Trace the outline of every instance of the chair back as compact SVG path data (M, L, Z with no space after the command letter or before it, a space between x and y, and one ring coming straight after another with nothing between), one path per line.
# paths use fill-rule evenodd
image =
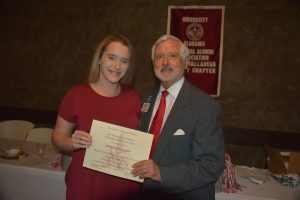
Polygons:
M27 136L27 133L35 126L32 122L24 120L8 120L0 122L0 138L14 139L21 140L25 140Z
M297 173L300 177L300 152L290 152L289 159L288 172L290 172Z
M270 171L275 174L280 174L288 172L285 166L283 158L280 153L280 152L268 146L265 146L264 148L266 152L268 161L268 167L269 171Z
M51 128L47 128L42 127L38 128L34 128L29 131L27 136L26 141L40 142L41 143L52 144L51 137L51 133L52 135L53 129Z

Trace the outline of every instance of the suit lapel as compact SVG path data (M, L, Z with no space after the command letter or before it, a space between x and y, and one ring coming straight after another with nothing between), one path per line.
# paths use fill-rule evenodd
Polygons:
M148 132L148 129L152 114L156 98L157 94L158 94L159 88L149 93L149 95L144 96L142 101L144 106L144 104L149 104L149 108L148 108L147 112L142 112L140 122L140 130L146 132Z
M189 87L190 87L187 81L185 81L181 89L173 106L165 123L160 134L159 140L156 146L156 148L153 157L154 160L159 160L164 151L164 150L168 145L173 136L173 135L179 127L178 126L178 125L181 120L181 116L180 116L184 109L189 103Z

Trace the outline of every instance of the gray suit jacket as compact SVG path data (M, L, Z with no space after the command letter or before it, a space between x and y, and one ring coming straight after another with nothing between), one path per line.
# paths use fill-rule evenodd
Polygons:
M159 165L162 179L161 184L150 179L145 180L146 189L159 190L164 189L176 199L215 199L214 184L224 169L224 142L219 107L215 100L200 90L189 83L185 80L171 111L162 129L159 140L156 146L152 159ZM143 96L142 103L151 103L147 112L142 112L140 124L140 130L147 132L154 104L159 88ZM174 133L181 129L185 135L174 135Z

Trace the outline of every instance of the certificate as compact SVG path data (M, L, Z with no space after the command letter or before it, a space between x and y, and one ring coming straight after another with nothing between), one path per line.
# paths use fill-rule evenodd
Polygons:
M131 174L132 166L135 162L143 160L148 160L153 139L153 135L143 132L136 130L99 121L93 119L93 121L90 133L92 136L92 144L86 151L84 159L83 166L94 170L112 175L139 182L143 182L143 180L138 177L135 177Z

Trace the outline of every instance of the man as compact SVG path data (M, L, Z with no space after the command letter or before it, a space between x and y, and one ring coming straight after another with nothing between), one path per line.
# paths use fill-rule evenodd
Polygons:
M141 161L134 164L132 172L134 176L138 176L145 179L143 188L144 198L149 197L149 199L197 199L206 200L215 199L214 183L222 173L224 166L224 143L220 115L219 106L212 98L189 83L184 77L184 72L187 67L189 52L187 47L176 37L169 35L164 35L155 42L152 48L152 57L155 75L161 82L161 86L143 97L143 101L142 114L140 124L140 130L153 133L152 127L156 120L155 113L163 107L164 112L159 135L157 141L154 138L153 147L153 155L151 154L150 159ZM159 106L162 96L166 96L164 102L164 106ZM162 90L167 90L166 95L162 95Z

